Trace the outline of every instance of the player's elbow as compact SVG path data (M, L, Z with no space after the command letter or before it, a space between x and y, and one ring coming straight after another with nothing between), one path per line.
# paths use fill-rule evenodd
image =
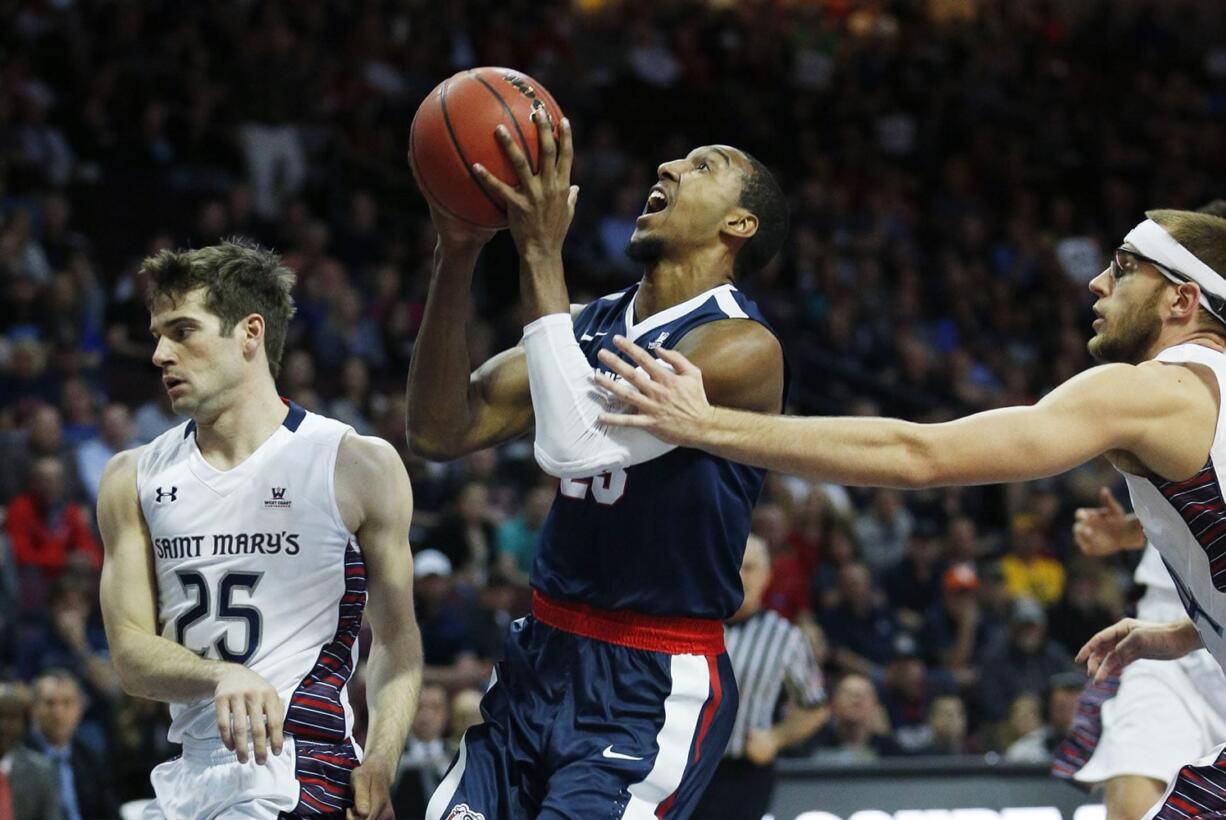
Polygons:
M438 462L449 461L467 454L462 436L439 429L433 429L430 425L416 421L411 416L407 425L407 438L410 449L415 455L428 460Z
M946 481L942 467L939 450L925 433L924 425L908 424L901 438L900 454L897 460L897 475L894 483L898 489L915 490L941 485Z

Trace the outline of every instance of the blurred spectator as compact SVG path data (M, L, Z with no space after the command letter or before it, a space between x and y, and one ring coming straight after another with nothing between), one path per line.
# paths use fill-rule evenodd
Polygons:
M42 756L24 746L31 697L25 689L11 682L0 681L0 815L17 820L64 820L58 791L56 772Z
M454 689L483 683L490 673L490 665L478 659L476 638L471 629L473 619L471 608L454 587L451 564L447 557L436 550L426 549L414 555L415 605L422 636L425 681Z
M148 443L163 433L182 423L184 419L178 417L171 411L169 396L165 390L157 390L153 399L140 405L134 415L135 435L139 443Z
M453 755L446 742L446 732L450 709L447 691L444 687L434 684L424 684L419 693L417 707L404 750L401 756L392 792L393 809L398 817L423 817L430 798L445 774Z
M848 565L859 561L859 548L850 523L838 516L834 516L828 520L823 539L823 556L812 577L813 590L812 595L817 609L821 612L826 612L839 605L841 600L839 587L842 571Z
M892 657L884 670L880 696L892 729L892 738L905 753L914 754L926 747L932 741L931 730L927 722L929 708L934 689L918 644L911 635L901 631L895 638Z
M1011 762L1050 765L1055 750L1070 730L1076 712L1078 700L1085 683L1084 675L1074 672L1057 674L1051 678L1045 692L1046 718L1043 725L1023 735L1009 745L1005 753L1005 760Z
M137 446L135 426L128 408L124 404L112 403L103 410L101 427L99 434L84 441L77 447L76 458L81 483L90 502L95 503L103 471L110 458L119 452Z
M982 687L984 712L990 721L1004 717L1004 710L1018 695L1026 693L1038 694L1043 692L1052 676L1062 672L1072 671L1072 659L1066 651L1047 636L1047 624L1044 609L1032 598L1018 598L1014 602L1007 639L985 654L983 662Z
M915 525L914 518L905 506L900 492L892 489L879 488L872 491L871 501L868 510L858 516L855 521L856 536L861 548L862 558L874 573L883 571L903 558L906 544Z
M935 528L921 520L908 539L905 553L901 559L882 573L881 584L889 602L895 609L900 626L911 631L918 631L923 625L925 613L937 602L941 594L941 545Z
M27 482L31 479L34 462L40 458L52 457L60 459L63 472L61 479L61 489L67 499L79 498L80 482L76 472L76 462L73 449L64 439L60 413L52 406L40 405L30 414L23 430L17 433L7 433L0 441L0 453L5 469L0 472L0 500L11 500L19 493L28 490Z
M480 710L480 703L483 696L482 691L474 688L464 688L454 694L451 703L451 708L448 726L448 746L452 755L458 750L462 737L467 730L483 722Z
M66 499L64 462L57 456L41 456L34 461L31 468L29 490L13 499L5 519L5 525L19 571L35 570L45 583L56 579L71 562L78 561L96 569L101 566L102 551L90 528L91 517L82 506Z
M1048 610L1049 633L1071 655L1075 655L1091 636L1116 622L1122 614L1106 606L1101 600L1100 589L1103 579L1102 573L1094 563L1075 558L1070 564L1067 575L1068 579L1062 598Z
M967 730L968 726L966 709L961 697L956 694L942 694L933 698L929 706L927 715L928 741L924 746L914 749L913 754L932 755L964 755L971 751L967 741Z
M756 508L753 515L752 532L764 540L770 557L771 567L770 581L764 593L764 600L767 607L778 612L787 619L795 621L803 613L811 611L810 592L807 575L803 572L804 560L797 552L789 536L791 528L787 510L779 503L762 503Z
M369 368L367 362L360 357L352 356L342 364L340 384L341 393L328 404L327 414L336 419L352 426L361 435L369 435L374 431L370 420L371 412L371 401Z
M1020 514L1013 523L1010 552L1000 561L1010 594L1015 598L1029 597L1034 599L1044 606L1052 605L1062 597L1065 581L1064 567L1056 559L1044 553L1045 546L1043 534L1029 514Z
M98 424L95 395L93 391L83 379L74 378L66 380L61 388L60 403L62 415L62 435L64 443L69 447L74 449L83 442L98 435Z
M440 552L447 557L458 576L464 581L479 584L487 577L495 560L496 533L493 512L490 506L487 486L478 482L468 482L459 491L453 512L441 520L426 538L423 546Z
M66 820L111 820L119 817L119 809L110 784L111 778L99 774L105 770L101 756L77 738L76 734L85 710L84 695L77 680L66 670L54 669L41 674L33 683L34 700L29 746L50 762L57 772L60 801Z
M835 664L844 671L871 674L890 661L893 654L893 642L898 630L893 611L883 604L880 592L874 588L871 574L867 566L861 563L850 563L844 566L840 574L840 604L820 619L832 648Z
M149 775L153 768L173 756L179 749L168 741L169 713L164 703L124 696L116 709L111 759L114 773L114 786L121 803L150 796Z
M496 537L499 566L504 574L522 584L526 584L534 560L540 530L553 502L556 492L551 486L540 485L532 488L526 493L519 513L507 519L497 528Z
M949 670L960 684L968 687L977 681L984 654L999 636L988 619L984 617L978 598L980 585L978 576L971 564L959 563L951 566L943 573L941 599L926 612L924 625L918 637L930 664L938 664Z
M831 705L831 718L815 736L811 745L817 757L824 761L861 762L874 760L881 757L900 755L904 752L890 736L888 724L872 683L866 676L850 673L841 679L835 689Z

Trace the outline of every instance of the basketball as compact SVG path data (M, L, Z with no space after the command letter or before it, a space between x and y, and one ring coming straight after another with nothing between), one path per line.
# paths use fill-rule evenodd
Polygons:
M471 224L487 228L504 228L507 223L504 208L472 171L472 164L479 163L500 179L514 186L519 181L514 169L505 156L494 134L497 125L504 124L535 170L539 169L538 127L529 119L534 110L543 108L549 116L556 139L563 113L549 92L529 76L508 68L480 67L459 72L438 85L419 106L411 124L408 158L425 196L437 207Z

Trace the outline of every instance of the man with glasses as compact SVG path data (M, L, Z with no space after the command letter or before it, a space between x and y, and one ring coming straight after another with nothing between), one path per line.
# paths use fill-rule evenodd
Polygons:
M602 374L597 381L635 411L602 415L603 423L646 429L663 440L740 462L835 483L913 488L1029 480L1057 474L1103 455L1125 476L1137 517L1167 566L1188 617L1169 624L1126 619L1094 636L1077 656L1097 679L1104 679L1138 658L1174 659L1204 646L1226 666L1226 492L1216 465L1226 464L1226 424L1221 424L1226 375L1226 220L1209 214L1157 209L1127 235L1105 270L1090 282L1096 317L1089 352L1104 363L1069 380L1032 406L997 409L942 424L919 424L884 418L786 418L711 407L704 394L701 372L676 351L656 350L655 356L621 338L614 342L633 364L602 351L600 362L620 380ZM1226 757L1220 747L1196 765L1183 767L1168 789L1164 801L1147 814L1165 820L1226 812ZM1207 697L1226 698L1226 692L1214 691Z

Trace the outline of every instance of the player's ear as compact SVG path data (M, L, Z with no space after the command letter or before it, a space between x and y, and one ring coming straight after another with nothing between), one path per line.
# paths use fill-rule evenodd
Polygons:
M240 323L242 330L242 344L244 355L253 356L257 350L263 346L265 330L265 320L259 313L253 313L244 318Z
M759 224L757 216L742 208L736 208L729 214L724 223L723 228L724 233L743 240L747 240L756 234Z
M1199 287L1191 283L1181 283L1176 286L1173 300L1171 306L1171 313L1173 318L1188 318L1195 315L1199 307Z

